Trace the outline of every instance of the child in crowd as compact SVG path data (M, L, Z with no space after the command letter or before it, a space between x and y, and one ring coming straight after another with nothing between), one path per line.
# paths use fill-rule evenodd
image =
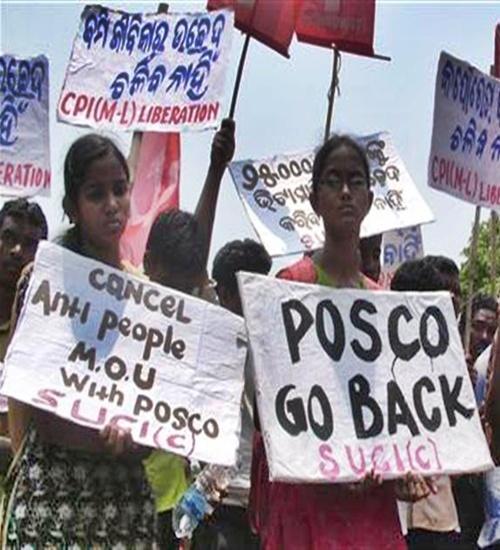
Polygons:
M208 279L206 266L215 215L215 209L222 176L234 152L234 124L232 120L225 119L213 140L208 172L195 215L176 209L159 214L150 230L143 262L145 272L149 279L169 288L213 302L217 299ZM172 528L171 516L174 506L187 488L187 472L189 468L187 461L178 456L162 451L153 451L144 463L149 481L154 492L158 521L160 548L175 550L179 545Z
M214 301L215 296L207 281L204 254L204 240L199 224L191 213L178 210L172 210L159 214L152 227L148 238L144 260L145 272L149 279L162 285L189 294ZM144 462L148 478L154 493L158 518L158 527L160 547L170 550L177 548L179 544L172 529L172 510L188 486L186 473L189 468L187 461L181 457L161 450L154 450Z
M247 510L250 485L250 470L252 453L254 388L249 359L248 357L245 368L245 385L241 405L242 427L239 452L240 466L237 476L231 481L222 505L218 506L210 520L202 523L195 532L191 550L201 550L205 549L216 550L236 549L241 550L259 550L259 540L251 531ZM221 305L237 315L242 315L242 309L236 276L237 271L245 271L267 275L271 268L272 260L262 245L250 239L232 241L223 246L216 255L213 265L212 276L216 283L216 291Z

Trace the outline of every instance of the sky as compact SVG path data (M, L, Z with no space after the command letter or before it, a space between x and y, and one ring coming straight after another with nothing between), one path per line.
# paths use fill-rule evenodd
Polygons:
M460 263L463 259L461 252L469 239L474 213L474 206L427 187L427 168L431 137L435 79L440 51L444 50L486 72L493 61L495 25L500 22L500 2L477 1L378 0L376 5L375 52L392 57L389 62L341 54L340 95L336 98L332 131L356 134L370 134L385 130L391 132L395 144L420 192L435 214L436 222L423 227L424 248L426 253L447 255ZM251 40L236 112L236 159L258 159L282 153L306 150L321 144L327 109L327 94L331 78L332 51L293 41L288 60L256 41ZM63 186L62 169L65 154L71 142L89 130L57 122L55 111L73 41L84 2L45 3L0 0L0 48L1 52L24 56L47 55L50 63L50 129L52 172L52 197L39 200L49 220L50 235L55 236L61 231ZM181 149L181 208L194 210L207 170L213 131L183 133ZM247 218L228 174L223 181L217 210L211 256L228 240L247 237L257 238ZM235 29L226 89L227 111L243 40L241 34ZM131 12L156 11L157 2L121 2L103 2L102 4ZM205 10L205 2L185 2L170 0L170 12L196 12ZM131 135L101 132L114 138L127 154ZM490 212L482 210L482 219L487 219ZM290 262L288 258L279 260L278 265Z

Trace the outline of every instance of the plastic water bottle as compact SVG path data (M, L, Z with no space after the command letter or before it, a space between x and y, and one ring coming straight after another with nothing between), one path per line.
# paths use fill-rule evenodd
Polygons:
M181 499L173 510L172 519L172 523L175 533L178 538L190 538L197 526L204 517L213 513L214 509L209 500L216 501L220 500L220 493L226 489L230 482L237 472L237 467L231 467L209 464L203 469L195 480L183 495Z

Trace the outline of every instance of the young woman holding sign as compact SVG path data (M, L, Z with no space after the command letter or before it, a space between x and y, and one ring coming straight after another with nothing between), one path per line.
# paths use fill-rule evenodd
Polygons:
M347 485L327 485L270 483L262 436L257 432L254 441L251 496L252 520L260 536L263 550L295 549L322 550L335 549L372 548L393 550L405 548L405 541L401 534L396 505L396 488L399 498L414 500L427 496L431 489L422 478L410 475L401 483L383 482L379 474L372 471L360 483ZM311 257L307 256L295 264L281 271L278 276L285 279L340 288L362 288L374 290L379 287L360 273L359 236L361 222L368 213L373 197L369 187L369 167L364 151L355 141L345 136L333 136L318 151L313 165L311 203L316 213L323 218L325 230L325 242L323 250Z
M8 482L9 498L3 526L3 546L14 547L94 548L98 547L153 548L157 541L154 503L142 466L143 451L132 444L129 433L107 426L101 433L75 424L16 401L9 400L9 423L16 460ZM63 208L73 225L62 239L62 245L76 252L120 269L124 269L120 259L119 242L129 216L130 196L129 170L125 158L111 140L97 135L89 134L76 140L68 151L64 166L65 194ZM24 299L30 272L26 272L20 279L16 304L18 313Z

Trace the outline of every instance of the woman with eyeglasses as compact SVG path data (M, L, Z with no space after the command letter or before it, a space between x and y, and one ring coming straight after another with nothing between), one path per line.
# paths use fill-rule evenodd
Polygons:
M371 472L357 484L293 484L270 481L261 433L256 432L253 454L251 499L252 523L260 536L263 550L290 550L367 549L371 548L397 550L406 547L400 528L397 512L396 497L408 500L414 500L427 496L432 489L432 485L421 478L410 474L401 482L384 482L379 473ZM311 256L306 256L278 274L279 278L337 288L361 288L376 291L377 285L361 273L361 262L359 250L360 227L371 206L373 194L370 189L369 166L363 149L350 137L338 135L330 138L318 151L314 160L310 200L314 210L323 220L325 232L324 248Z

